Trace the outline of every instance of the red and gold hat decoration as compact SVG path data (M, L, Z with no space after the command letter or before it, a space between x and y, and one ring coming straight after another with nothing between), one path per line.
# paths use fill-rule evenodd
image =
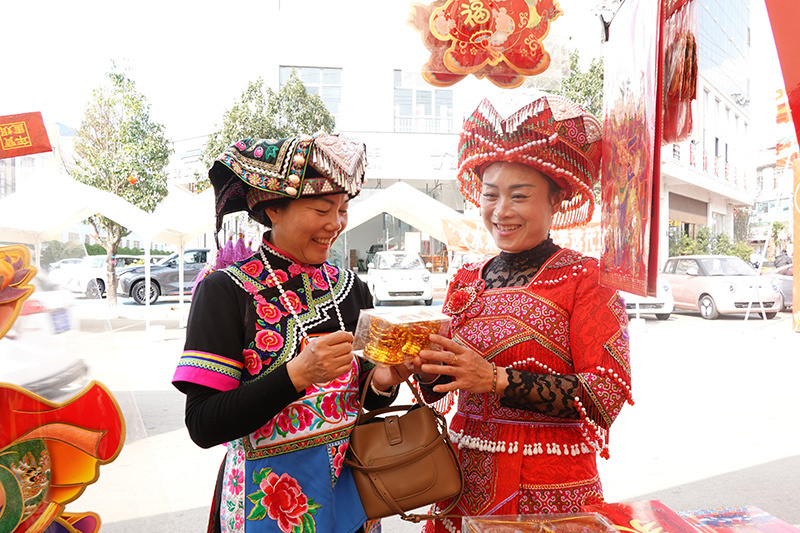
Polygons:
M420 32L424 44L431 53L430 58L422 70L422 76L429 83L436 86L450 86L472 73L479 78L487 78L499 87L514 88L522 84L527 76L538 75L550 66L550 55L545 50L542 42L549 32L551 22L562 14L556 0L437 0L429 5L414 4L409 23Z
M560 96L545 94L526 104L510 108L511 112L502 116L488 99L484 99L465 122L460 137L458 152L458 177L464 197L476 206L480 206L481 174L486 166L494 162L512 162L525 164L542 172L567 191L567 196L553 219L552 229L560 229L583 225L591 219L594 209L593 186L599 177L601 150L602 125L599 120L572 102Z

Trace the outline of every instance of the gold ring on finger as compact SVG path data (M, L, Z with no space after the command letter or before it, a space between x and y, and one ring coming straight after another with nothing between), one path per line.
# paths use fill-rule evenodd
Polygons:
M456 353L455 355L454 353L453 358L450 363L451 366L455 366L457 364L458 360Z

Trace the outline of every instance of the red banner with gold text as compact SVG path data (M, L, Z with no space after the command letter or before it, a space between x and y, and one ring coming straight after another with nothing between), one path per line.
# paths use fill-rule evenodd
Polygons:
M41 113L36 112L12 115L0 116L0 159L2 159L52 151L48 136L43 121Z

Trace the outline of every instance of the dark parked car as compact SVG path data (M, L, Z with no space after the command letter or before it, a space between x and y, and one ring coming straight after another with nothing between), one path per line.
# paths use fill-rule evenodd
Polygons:
M175 295L180 294L178 253L173 253L151 266L150 275L151 282L149 300L150 305L155 303L161 295ZM117 292L120 296L133 298L136 303L142 305L146 304L146 290L145 269L144 265L132 268L128 268L118 276L118 283ZM184 277L182 289L184 294L190 294L194 280L207 263L209 253L209 249L190 249L183 252Z

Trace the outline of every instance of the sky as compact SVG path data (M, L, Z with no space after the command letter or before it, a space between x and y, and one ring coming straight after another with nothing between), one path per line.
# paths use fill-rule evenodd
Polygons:
M254 0L235 8L223 2L172 0L143 0L135 3L88 0L59 1L42 0L35 2L4 2L0 10L4 48L0 81L0 115L41 111L46 122L59 122L77 129L93 88L100 85L113 60L129 69L129 75L150 103L152 119L165 125L168 137L176 141L207 135L221 120L224 112L241 94L247 83L259 77L253 66L260 53L280 53L280 47L268 43L270 20L259 21L259 11L264 7L310 0ZM771 113L774 121L774 84L777 62L762 0L754 0L753 55L760 59L755 63L766 72L753 77L753 84L766 83L765 97L757 99L754 91L752 119L755 123ZM570 37L570 47L578 48L585 64L602 53L599 43L600 27L597 18L586 6L597 4L594 0L559 0L564 14L557 22ZM319 46L315 39L299 39L288 46ZM407 0L380 0L410 5ZM360 3L341 0L342 7Z
M4 53L0 91L0 115L41 110L46 122L59 122L77 128L93 89L102 83L104 74L110 69L112 59L130 69L129 74L151 105L151 118L166 125L168 137L177 140L208 134L220 122L224 112L241 94L248 82L258 77L252 62L261 53L280 53L280 48L261 45L269 33L269 20L257 25L259 7L306 0L255 0L235 9L222 2L171 0L155 2L148 0L132 3L86 0L60 1L43 0L36 2L4 2L0 14L4 21L2 33L6 51L13 49L13 54ZM600 25L597 19L583 8L590 0L562 0L560 4L565 13L559 20L561 27L568 28L576 47L582 49L581 58L586 61L599 54ZM290 46L319 46L318 42L299 39ZM411 2L404 0L382 0L410 6ZM420 44L421 58L427 54Z

